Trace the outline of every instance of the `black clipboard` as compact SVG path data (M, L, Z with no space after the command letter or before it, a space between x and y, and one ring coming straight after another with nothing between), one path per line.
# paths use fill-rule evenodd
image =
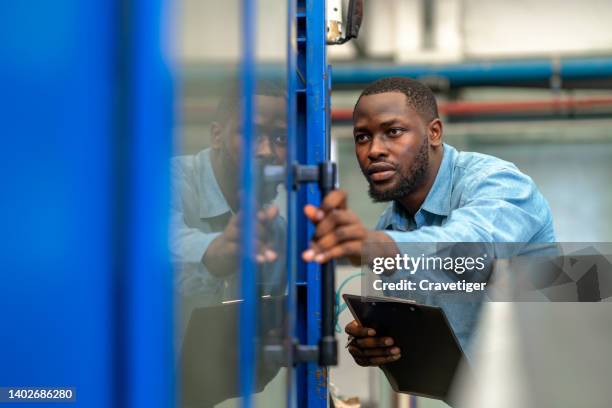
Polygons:
M380 366L394 391L443 400L450 405L452 384L464 356L462 349L454 334L442 309L438 307L423 305L406 300L376 297L364 297L344 293L343 297L354 318L363 326L375 329L378 336L392 337L400 348L402 357L397 361Z

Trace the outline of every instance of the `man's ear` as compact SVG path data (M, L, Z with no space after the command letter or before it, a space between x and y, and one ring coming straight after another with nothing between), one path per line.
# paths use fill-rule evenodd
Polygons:
M443 126L441 121L438 117L429 123L428 128L428 136L430 145L436 147L442 145Z
M223 143L222 140L222 125L215 121L211 123L210 130L210 144L213 149L221 149Z

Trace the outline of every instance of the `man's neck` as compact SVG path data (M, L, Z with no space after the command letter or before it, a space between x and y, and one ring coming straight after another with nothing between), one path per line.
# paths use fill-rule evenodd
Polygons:
M409 214L414 215L421 207L434 184L443 158L443 145L441 145L430 152L430 158L429 163L424 180L413 192L399 200L398 201Z
M215 178L220 189L229 206L235 214L238 210L238 199L237 172L228 171L222 160L221 154L213 150L212 149L210 157L211 159L211 164Z

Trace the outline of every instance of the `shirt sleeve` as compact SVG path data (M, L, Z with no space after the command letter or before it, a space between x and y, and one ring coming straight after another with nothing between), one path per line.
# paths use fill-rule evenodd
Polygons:
M506 168L484 173L466 188L462 198L460 207L452 211L444 224L440 226L425 226L410 232L384 231L397 243L428 242L487 242L492 243L515 242L528 242L544 228L551 227L552 218L548 204L531 179L517 170Z
M172 258L176 268L175 282L176 290L184 296L190 296L194 299L198 299L199 305L203 306L202 300L204 299L211 304L215 304L224 282L222 278L212 275L202 262L202 258L211 242L219 236L222 232L206 233L196 228L189 227L185 220L189 212L196 210L184 205L198 198L195 184L189 181L185 169L185 165L189 169L188 163L183 163L178 159L174 159L172 165L172 199L170 211L170 235L169 246Z
M183 202L184 196L195 200L197 196L194 185L186 181L186 176L182 167L179 163L173 163L172 170L172 198L170 220L170 248L171 254L175 262L188 263L200 263L204 254L211 242L219 236L222 232L206 233L196 228L189 227L185 221L185 210Z
M219 236L222 232L208 233L204 233L197 229L186 226L183 220L183 214L179 211L173 209L171 216L172 239L170 244L171 254L176 262L187 263L200 263L202 258L211 242Z

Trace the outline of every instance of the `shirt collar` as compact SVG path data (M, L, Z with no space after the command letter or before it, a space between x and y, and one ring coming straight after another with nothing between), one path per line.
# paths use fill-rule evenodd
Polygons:
M232 211L220 188L214 173L210 157L211 149L206 149L197 154L197 165L196 170L199 176L200 192L199 197L200 201L199 212L200 219L212 218Z
M437 215L448 216L450 213L450 208L452 185L452 177L457 154L456 149L449 145L443 144L443 157L434 183L420 209ZM410 221L408 216L402 206L395 200L382 217L383 221L382 226L385 229L393 228L395 230L406 231L410 230Z
M453 147L443 143L443 157L434 182L425 200L421 206L421 210L431 213L444 216L448 216L450 212L450 206L451 198L453 173L457 152Z

